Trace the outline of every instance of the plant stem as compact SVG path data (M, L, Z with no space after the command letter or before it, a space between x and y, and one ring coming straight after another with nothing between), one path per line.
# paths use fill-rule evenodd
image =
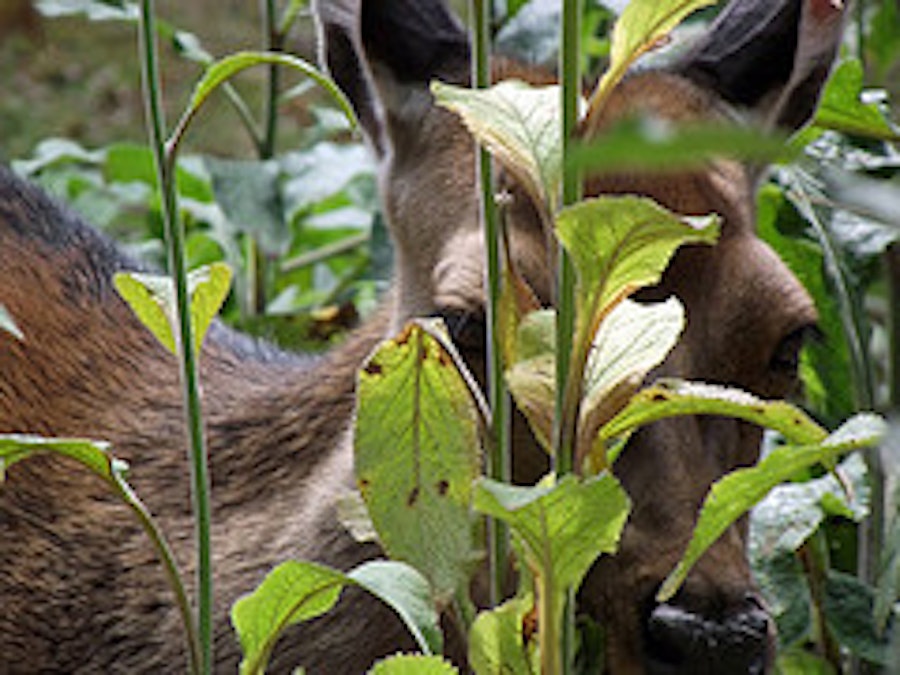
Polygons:
M556 455L556 471L561 475L578 469L574 464L579 395L574 402L570 400L572 386L581 389L582 370L571 372L571 354L582 346L573 344L575 329L575 274L573 264L561 245L559 251L557 310L556 403L554 436ZM581 95L580 48L582 0L564 0L560 44L560 71L562 75L562 166L567 167L566 158L570 154L579 120L579 104ZM560 641L562 672L571 673L574 664L575 638L575 589L569 589L563 612ZM577 170L566 167L563 174L561 204L564 207L579 201L582 192L581 179Z
M197 543L197 582L198 632L201 651L201 673L211 673L212 659L212 620L213 598L210 533L211 528L208 465L203 428L196 360L187 286L187 274L184 253L184 239L179 216L175 180L175 165L176 151L174 146L167 153L165 139L165 122L162 108L155 36L153 0L142 0L139 32L145 105L147 110L149 136L154 157L161 198L169 267L175 283L181 372L191 467L192 493Z
M554 442L556 453L556 470L560 475L573 471L574 431L563 426L567 381L570 371L570 359L575 323L575 272L568 255L563 248L559 247L557 295L557 362L556 367L557 385ZM579 65L581 0L564 0L560 56L560 70L562 74L562 124L563 166L566 167L565 158L570 152L578 122L578 110L581 91ZM563 173L561 205L565 206L575 203L581 196L580 178L577 172L567 167Z
M499 312L501 288L500 237L498 215L494 195L493 175L490 154L480 146L477 153L477 171L481 194L480 204L484 227L486 258L486 286L488 293L486 324L488 398L492 416L489 436L489 476L496 480L509 483L511 477L509 420L510 416L510 403L503 376L502 352L500 346ZM490 27L491 13L490 0L472 0L471 10L474 20L473 43L473 82L477 88L487 88L491 83L490 48ZM489 547L490 587L491 603L496 606L502 599L509 551L508 530L502 523L492 519L488 523L490 543Z
M278 118L277 113L280 82L280 70L278 64L270 64L268 68L268 79L265 103L263 140L259 150L261 160L273 158L276 143ZM284 34L279 31L276 25L276 17L275 0L261 0L262 4L263 26L263 34L267 51L272 52L281 52L283 47Z
M160 558L170 586L176 597L176 603L183 622L188 650L189 672L195 674L200 673L201 650L190 603L173 553L162 532L144 505L126 482L115 478L111 484L135 514L141 526L150 539Z

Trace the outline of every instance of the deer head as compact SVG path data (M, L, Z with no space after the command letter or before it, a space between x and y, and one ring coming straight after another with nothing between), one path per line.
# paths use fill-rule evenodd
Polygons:
M428 86L433 79L467 85L470 67L467 34L438 0L320 1L317 10L325 38L323 55L335 79L351 101L380 167L380 189L396 249L397 283L391 326L396 331L412 316L444 315L468 360L477 370L484 354L483 333L477 329L485 310L483 237L478 215L473 141L456 117L435 104ZM635 505L618 555L598 562L580 592L580 604L604 624L608 637L608 668L615 673L650 672L680 673L765 672L773 656L773 627L752 580L745 555L746 522L732 529L706 554L672 602L658 606L653 599L660 582L677 561L691 533L700 504L711 483L730 470L757 461L762 431L746 423L713 416L655 423L636 434L614 468ZM724 219L720 241L713 247L687 247L679 252L659 285L638 295L645 302L676 295L685 306L689 322L680 342L656 374L737 386L764 397L782 397L795 387L797 359L803 333L817 320L812 301L781 261L755 234L754 194L759 169L723 157L696 171L664 176L619 174L588 178L586 194L627 193L649 196L685 216L716 212ZM580 133L589 138L636 111L678 124L742 116L766 128L792 132L809 120L840 41L843 11L834 0L735 0L720 14L707 35L671 70L633 73L620 84L602 110L591 110ZM507 213L512 263L544 304L553 300L552 240L524 191L509 183L512 202ZM514 450L514 476L519 481L534 481L545 468L544 458L521 424ZM549 81L547 74L504 62L495 76L509 72L537 84Z

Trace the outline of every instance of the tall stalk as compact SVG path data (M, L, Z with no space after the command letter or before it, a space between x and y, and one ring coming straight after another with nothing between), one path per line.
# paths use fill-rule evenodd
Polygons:
M554 445L556 453L556 470L560 475L573 470L574 434L565 422L565 393L570 370L570 358L575 322L575 273L570 258L563 248L558 248L557 312L557 331L556 396L556 410L554 428ZM579 67L581 0L564 0L560 50L560 70L562 78L562 125L563 167L567 166L565 160L571 149L578 120L578 108L581 91ZM575 203L581 196L580 178L576 171L566 167L563 176L561 205L565 206Z
M166 146L166 125L162 107L155 35L155 20L153 0L141 0L139 31L139 46L148 130L155 163L162 204L162 211L169 269L175 283L180 363L191 468L192 492L197 544L197 621L202 673L210 673L212 662L212 619L213 597L210 534L210 511L208 461L204 437L194 341L191 323L184 248L184 238L179 216L175 180L176 148Z
M491 410L491 431L489 435L489 476L496 480L509 483L511 476L509 421L510 417L510 399L504 383L502 357L500 346L499 309L501 290L500 229L494 194L494 182L490 155L486 149L479 147L477 153L477 171L480 188L480 204L484 228L486 259L486 286L488 293L486 324L488 398ZM475 87L485 88L491 85L490 46L491 0L472 0L470 8L474 23L473 32L472 80ZM501 601L505 580L506 562L508 558L508 530L501 523L492 518L489 522L489 554L491 603L496 606Z
M574 470L575 434L577 419L577 404L568 400L567 391L571 390L569 378L582 376L582 372L570 373L573 341L575 329L575 268L561 245L559 249L557 302L556 405L554 420L554 436L556 455L556 469L560 475ZM562 80L562 122L563 174L561 203L563 207L575 203L581 198L582 186L578 172L567 166L566 159L571 150L578 122L579 104L581 94L580 47L582 0L563 0L562 23L560 43L560 69ZM564 611L561 641L563 673L569 673L573 669L575 645L575 590L571 589Z

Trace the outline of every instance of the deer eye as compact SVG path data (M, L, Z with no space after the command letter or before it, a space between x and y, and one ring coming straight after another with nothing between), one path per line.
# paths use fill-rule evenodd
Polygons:
M770 358L769 365L770 371L776 374L796 379L798 374L801 350L809 340L820 340L822 336L821 330L814 324L808 324L801 327L789 333L778 345Z

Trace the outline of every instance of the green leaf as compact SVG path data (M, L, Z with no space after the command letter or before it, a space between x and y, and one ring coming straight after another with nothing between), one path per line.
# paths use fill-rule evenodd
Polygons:
M363 564L347 574L315 563L300 561L287 561L274 568L253 592L237 600L231 610L232 622L238 634L244 655L241 665L241 674L262 673L280 636L290 626L320 616L334 607L345 585L358 585L366 589L397 612L425 652L440 651L442 639L428 584L416 571L405 564L391 561L374 561Z
M204 163L211 176L217 202L231 223L241 232L249 233L267 255L284 256L291 241L291 232L285 220L279 184L280 174L278 161L247 161L204 157Z
M0 305L0 329L7 332L20 341L24 341L24 335L17 325L14 319L4 305Z
M231 285L232 273L230 267L226 263L217 262L192 271L188 278L188 289L191 299L190 303L195 351L199 353L206 333L213 320L218 313L228 295Z
M726 157L769 163L784 157L790 151L784 143L784 139L773 133L735 125L710 124L699 126L674 126L662 120L640 118L625 121L595 137L577 144L566 159L568 166L589 175L607 172L617 173L646 171L661 172L682 171L700 168L712 159Z
M889 122L875 104L864 104L860 98L863 91L863 67L859 59L848 59L839 64L832 74L824 92L814 120L816 126L858 136L880 140L895 141L900 140L900 134Z
M659 420L677 416L703 414L735 417L781 432L790 443L798 445L810 445L823 442L828 433L795 406L784 401L765 401L744 391L722 386L688 382L665 378L639 392L620 413L601 429L600 434L603 439L612 439L626 435L636 428Z
M359 566L347 574L349 578L391 607L403 621L421 649L427 654L440 654L443 649L443 638L430 587L427 581L418 571L406 564L394 561L370 561Z
M476 485L473 505L476 510L506 522L521 542L529 566L540 576L551 579L555 597L547 600L562 603L566 589L578 587L591 565L601 553L614 553L631 506L628 496L614 477L609 472L584 479L568 474L553 485L546 480L534 487L519 487L481 478Z
M239 598L233 606L231 612L232 622L238 634L244 656L240 668L241 675L263 673L276 642L286 628L292 625L324 614L335 605L343 588L348 582L346 576L341 572L309 562L288 561L279 565L271 571L253 593Z
M557 235L572 258L577 274L577 305L580 325L587 323L592 327L590 339L604 317L614 305L639 288L657 283L677 248L686 243L714 243L718 238L717 216L694 219L680 218L648 198L626 196L589 199L561 211L557 219Z
M157 189L157 176L152 152L147 146L129 143L117 143L107 147L102 167L105 180L118 183L141 182ZM214 201L214 195L207 179L186 162L179 162L176 171L176 185L178 193L181 197L197 200L206 203Z
M682 559L665 581L657 595L658 602L665 602L674 595L699 557L731 526L776 486L788 480L801 471L817 464L830 465L842 455L852 450L876 444L884 434L886 425L882 418L872 414L859 414L849 420L836 431L817 444L780 447L772 452L755 466L734 471L715 483L706 497L691 540Z
M298 71L310 78L326 90L351 122L355 119L351 106L333 81L314 66L302 59L285 53L244 51L231 54L208 66L200 80L196 84L189 104L179 124L180 129L195 114L214 90L220 85L234 75L248 68L259 65L282 65Z
M763 561L772 557L796 552L818 528L826 517L835 513L858 522L868 514L869 489L865 464L860 455L853 455L840 464L836 470L850 482L853 492L853 501L849 502L843 487L832 473L800 483L790 483L776 487L753 509L750 528L749 547L751 560Z
M0 480L4 471L16 463L38 454L51 453L68 457L78 462L100 477L111 483L116 483L119 476L123 476L128 467L124 461L114 459L108 452L110 447L108 443L81 439L51 439L30 435L9 434L0 436Z
M176 354L174 334L176 323L176 306L174 286L170 277L132 272L120 272L114 276L114 286L142 322L171 353ZM193 270L188 276L188 289L195 350L199 351L208 328L220 309L229 292L232 273L227 264L219 262Z
M474 137L490 151L516 178L525 188L536 204L546 204L548 214L556 211L561 174L562 149L561 136L561 94L558 86L535 87L516 80L508 80L487 89L475 90L457 87L439 82L431 83L437 103L458 114Z
M534 608L533 598L521 598L517 597L491 610L479 613L469 632L469 647L468 656L471 669L480 675L532 675L532 656L523 639L524 628L523 623L525 618Z
M631 0L616 23L613 32L609 66L599 82L590 102L591 111L599 109L633 63L643 54L661 44L670 32L688 15L701 8L715 4L717 0L673 0L666 2L655 0Z
M872 589L855 577L832 569L828 571L825 586L825 621L841 645L867 661L883 667L889 666L890 661L890 633L878 635L873 619L874 593ZM893 611L895 621L900 620L900 615Z
M470 509L472 482L480 473L480 453L477 410L466 385L444 345L429 334L424 321L409 324L398 337L383 343L360 370L355 435L355 452L357 480L384 549L392 558L407 561L427 576L439 598L447 598L466 583L472 559L473 536Z
M776 555L769 558L754 558L751 563L755 578L766 601L766 605L776 625L779 647L783 649L800 644L809 638L813 627L812 606L812 597L806 575L800 561L794 553Z
M176 321L174 315L175 308L174 287L169 277L132 272L120 272L115 275L113 282L119 294L131 308L143 325L149 329L157 339L170 353L175 354L177 350L173 330Z
M395 655L379 662L369 671L370 675L458 675L458 669L439 656L403 655Z

